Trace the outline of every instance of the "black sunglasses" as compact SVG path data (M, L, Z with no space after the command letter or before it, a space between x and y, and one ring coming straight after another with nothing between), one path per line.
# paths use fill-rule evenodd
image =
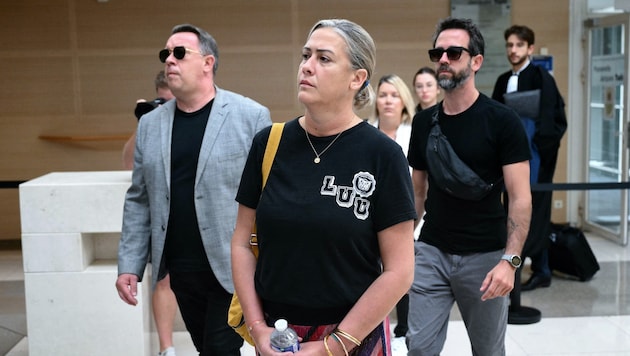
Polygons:
M159 53L159 58L162 63L165 63L170 54L173 53L173 55L176 59L180 60L184 58L186 53L186 52L190 52L199 54L203 54L202 53L191 49L189 49L183 46L177 46L172 49L173 50L166 49L162 49Z
M463 51L465 51L472 55L469 49L464 47L456 46L451 46L445 49L441 47L435 48L428 50L429 57L432 62L439 62L443 54L446 52L448 60L454 61L459 60Z

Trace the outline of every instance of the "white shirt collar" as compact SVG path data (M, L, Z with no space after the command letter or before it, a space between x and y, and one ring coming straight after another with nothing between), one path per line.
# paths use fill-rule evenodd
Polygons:
M516 72L512 71L512 74L515 75L519 75L523 70L527 68L527 67L530 63L529 57L522 67Z

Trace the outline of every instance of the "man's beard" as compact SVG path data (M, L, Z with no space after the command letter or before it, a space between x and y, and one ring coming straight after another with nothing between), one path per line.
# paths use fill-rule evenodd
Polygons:
M519 66L525 62L528 58L528 56L526 56L518 57L518 60L516 62L512 62L511 58L508 55L508 60L509 60L511 65L514 66Z
M457 88L462 86L469 78L472 72L470 64L462 71L456 73L451 70L446 66L440 67L439 72L446 70L452 74L451 78L441 76L441 74L438 78L438 83L440 87L446 91L451 91Z

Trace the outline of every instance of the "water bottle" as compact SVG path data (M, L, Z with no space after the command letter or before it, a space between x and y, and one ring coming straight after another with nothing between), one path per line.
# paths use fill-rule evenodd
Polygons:
M284 319L278 319L274 324L275 329L271 335L271 346L275 351L282 352L296 352L299 350L299 346L298 337L296 333L292 328L288 327L288 322Z

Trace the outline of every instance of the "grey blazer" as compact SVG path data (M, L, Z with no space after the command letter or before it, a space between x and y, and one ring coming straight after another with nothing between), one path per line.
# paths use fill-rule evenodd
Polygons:
M217 87L214 102L204 135L199 158L194 189L196 213L205 251L214 274L226 291L233 293L234 289L231 271L230 243L236 220L237 206L235 199L242 172L254 135L263 128L271 125L269 109L250 99ZM142 280L150 249L152 262L152 281L154 286L159 276L163 277L166 272L160 270L169 218L171 165L171 142L176 100L172 100L144 115L138 126L134 157L132 183L126 194L124 209L122 232L118 253L118 274L129 273L137 275Z

